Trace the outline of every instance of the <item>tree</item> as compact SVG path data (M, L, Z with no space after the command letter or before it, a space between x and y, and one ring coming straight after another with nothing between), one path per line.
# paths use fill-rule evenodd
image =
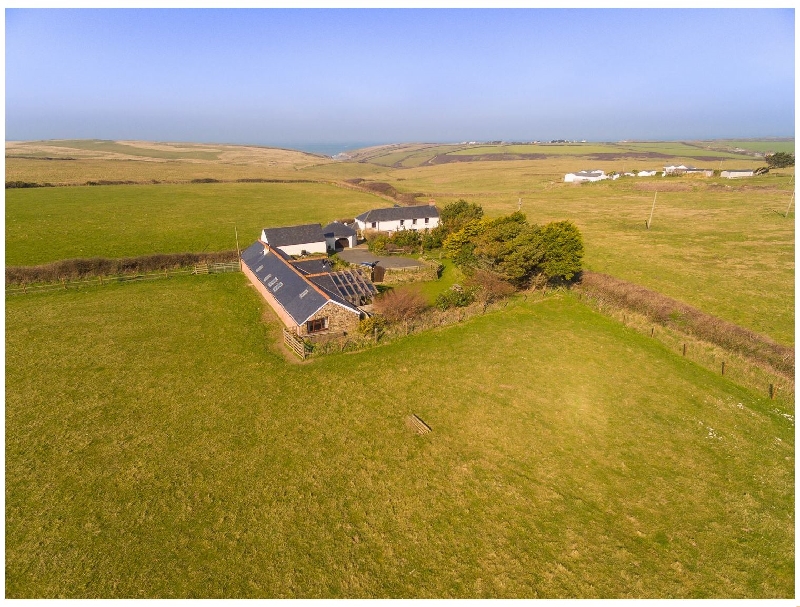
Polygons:
M543 272L550 279L561 279L569 281L581 270L581 265L584 249L580 232L576 226L570 221L552 222L544 226L541 231L541 238L543 258L541 266Z
M474 220L480 220L483 216L483 210L480 205L473 203L469 203L462 199L460 199L455 202L449 204L444 207L440 213L440 223L446 235L459 230L466 224Z
M795 162L794 154L785 152L778 152L767 156L766 157L766 161L769 168L782 168L794 166Z

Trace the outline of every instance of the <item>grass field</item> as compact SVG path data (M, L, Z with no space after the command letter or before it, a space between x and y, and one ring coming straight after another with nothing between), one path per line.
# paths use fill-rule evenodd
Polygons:
M719 147L723 145L732 148L738 148L758 152L778 152L795 153L795 143L793 140L789 141L785 140L723 140L719 141L704 142L708 145Z
M6 264L11 265L33 265L61 259L101 256L118 257L170 252L236 250L235 225L238 230L240 246L245 247L258 238L263 227L320 222L323 226L334 219L351 217L376 206L386 206L386 201L373 195L317 183L230 183L220 184L153 185L16 189L6 190Z
M644 285L787 344L794 344L794 212L784 219L794 181L791 171L747 180L636 178L578 186L563 183L563 173L597 165L608 170L656 168L662 163L651 160L599 162L566 156L538 161L461 163L403 169L356 163L330 163L291 172L292 177L335 181L357 176L387 182L402 192L423 192L440 206L461 198L480 203L491 217L516 210L520 197L529 220L540 223L571 218L584 233L587 267ZM8 265L36 264L67 257L120 256L162 252L225 250L235 248L233 225L238 227L241 243L254 240L262 227L351 217L369 208L388 206L387 200L364 193L314 182L289 184L202 184L21 189L6 191L6 253ZM659 191L652 231L644 230L655 191ZM724 168L746 165L741 159L715 163ZM131 162L127 165L156 166L164 163ZM200 165L175 163L175 169ZM92 163L92 172L103 168Z
M421 334L366 352L290 364L278 350L276 318L260 321L265 306L240 274L175 279L9 299L6 308L6 597L794 597L794 413L700 368L566 296L513 305L458 326ZM404 423L415 412L434 429L429 435L415 436Z

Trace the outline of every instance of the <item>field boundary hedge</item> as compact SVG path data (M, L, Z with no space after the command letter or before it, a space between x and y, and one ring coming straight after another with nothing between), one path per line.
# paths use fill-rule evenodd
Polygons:
M5 282L7 287L12 285L25 286L43 283L55 283L101 277L116 277L143 274L189 268L202 263L208 264L234 262L238 260L237 251L223 251L221 252L160 254L112 259L99 257L70 259L34 266L10 266L6 268Z
M677 300L640 286L602 273L584 271L576 285L579 291L597 300L600 305L607 304L641 314L655 323L687 334L771 367L779 373L794 377L795 353L792 347L781 345L769 338L704 312Z

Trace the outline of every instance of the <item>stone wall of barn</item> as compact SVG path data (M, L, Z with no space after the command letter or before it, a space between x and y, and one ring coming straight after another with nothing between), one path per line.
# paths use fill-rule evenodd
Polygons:
M327 317L328 321L328 326L325 330L308 334L307 325L308 324L304 323L298 327L298 335L305 338L306 337L313 339L317 338L338 336L355 332L357 329L360 318L360 313L349 310L333 302L329 301L308 320L322 319Z

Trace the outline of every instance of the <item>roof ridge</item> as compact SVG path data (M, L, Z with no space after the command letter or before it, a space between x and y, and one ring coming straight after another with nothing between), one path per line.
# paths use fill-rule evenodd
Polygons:
M309 284L321 295L327 299L330 299L330 295L329 295L324 292L315 284L311 281L306 279L308 278L297 269L286 259L282 255L278 254L277 257L293 272L298 276L305 282ZM268 250L279 251L279 248L272 249L269 244L264 243Z

